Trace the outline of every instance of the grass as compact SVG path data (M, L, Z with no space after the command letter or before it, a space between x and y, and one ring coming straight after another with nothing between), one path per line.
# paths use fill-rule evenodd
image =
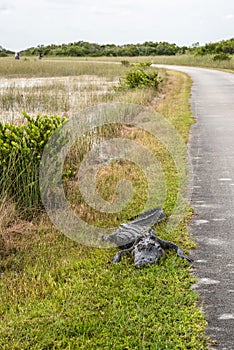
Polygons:
M50 79L46 78L26 80L25 86L18 86L25 81L23 80L18 81L18 85L15 83L7 87L1 89L0 98L0 107L2 111L2 115L6 118L12 120L18 118L22 115L22 110L26 110L30 115L35 116L39 113L43 115L50 114L52 110L54 114L65 115L71 115L77 113L81 109L98 101L107 101L111 94L110 90L117 82L116 80L108 81L106 79L94 76L86 76L84 77L58 78L51 81Z
M79 58L80 60L84 60L89 62L93 62L97 61L102 62L107 61L116 62L127 61L131 63L134 63L142 61L148 61L157 64L179 65L194 66L211 68L228 70L232 72L234 71L234 54L230 61L220 60L222 61L214 61L213 59L214 55L209 55L201 56L189 54L183 54L185 55L165 56L148 56L142 57L144 56L138 57L111 57L105 58L107 57L89 58Z
M197 306L198 294L190 288L194 280L186 262L169 252L161 264L137 271L133 266L131 258L126 256L120 264L109 264L115 252L111 250L98 249L84 246L70 240L55 229L44 214L36 217L30 222L20 218L13 204L6 199L1 205L0 235L2 242L0 269L1 273L0 290L0 348L4 350L81 349L150 349L154 350L177 349L184 350L189 349L196 350L207 349L204 333L205 322L202 313ZM135 90L108 96L106 101L136 102L156 109L168 119L186 142L193 119L190 113L188 99L192 81L185 75L168 71L166 83L158 95L151 89ZM152 149L155 153L165 174L167 186L167 197L165 210L168 215L175 204L178 193L177 174L173 158L161 143L151 137L148 133L127 128L123 128L118 131L127 137L135 139ZM121 171L118 164L113 165L115 173L111 176L109 167L101 171L98 184L100 192L108 198L113 191L113 176L117 180L127 173L139 192L131 206L116 218L116 222L121 222L138 210L145 197L143 174L135 173L127 162ZM176 229L166 232L166 223L161 223L157 229L159 236L177 243L186 251L194 245L188 238L187 225L192 213L188 205L184 219ZM91 219L103 220L104 225L113 221L107 217L97 217L90 211ZM77 210L87 212L81 203Z
M44 59L40 61L34 58L23 58L18 61L15 61L14 58L0 58L0 77L14 78L33 77L52 77L71 76L92 75L112 79L120 74L125 72L127 68L123 65L119 66L114 63L105 63L99 62L98 64L94 64L88 61L83 61L75 59L74 60L70 59L56 60Z
M1 349L8 349L157 349L201 349L203 344L202 335L202 320L200 312L195 308L195 291L192 299L187 293L192 284L188 278L185 265L173 257L159 266L144 270L135 270L130 261L128 260L119 265L108 265L110 257L107 251L97 250L79 247L62 237L57 237L52 244L47 242L46 247L41 237L36 247L28 247L28 258L26 266L22 267L23 256L18 256L17 266L18 270L15 277L3 276L3 285L1 302L2 308L1 315L3 319L1 326Z
M35 116L39 113L42 115L57 114L61 116L68 116L77 115L80 110L97 103L104 103L116 100L121 102L125 102L140 104L146 101L146 99L150 102L152 98L152 90L139 90L125 94L113 94L113 87L118 85L119 76L123 76L127 69L121 65L71 61L72 63L68 61L50 62L45 61L37 62L33 60L20 62L25 68L25 74L18 61L15 62L8 58L0 60L0 73L2 71L2 76L9 74L12 79L0 78L0 103L1 119L13 122L22 120L22 111L25 110L31 116ZM41 65L43 69L44 77L38 69L37 64ZM51 68L51 63L54 67L55 71ZM11 66L7 65L11 61ZM50 78L47 77L51 74ZM17 76L17 78L12 77Z
M153 63L162 64L182 65L208 68L223 69L228 70L232 72L234 71L234 55L232 55L232 57L230 61L214 61L213 59L213 55L200 56L188 55L179 55L174 57L170 56L164 56L151 59Z

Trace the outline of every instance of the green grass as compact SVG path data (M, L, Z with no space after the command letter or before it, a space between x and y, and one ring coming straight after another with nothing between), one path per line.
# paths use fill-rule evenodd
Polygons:
M188 263L180 259L172 252L167 252L166 257L160 264L144 269L135 270L131 257L124 258L120 264L109 264L116 250L105 250L82 246L60 234L49 222L44 214L28 222L19 217L12 203L4 203L1 207L0 236L2 240L0 269L1 273L0 288L0 348L4 350L24 350L28 349L39 350L58 349L62 350L89 349L121 349L184 350L188 349L195 350L207 349L204 328L206 324L203 314L197 306L199 295L190 287L194 281ZM115 101L141 103L147 106L152 106L164 115L178 131L186 142L193 119L190 112L188 99L190 94L191 80L184 74L169 72L166 85L160 93L165 94L164 99L156 100L157 95L152 89L131 91L117 94L111 99ZM160 161L167 181L167 198L165 210L168 215L174 205L178 194L177 173L171 157L161 143L151 139L147 133L140 133L139 138L146 146L150 145ZM162 223L156 228L159 236L177 243L187 252L194 245L189 239L187 225L193 213L187 204L187 210L183 220L175 230L166 231L166 223ZM134 172L136 183L142 192L128 212L123 212L119 218L120 222L125 219L141 205L145 195L141 185L141 177ZM106 194L105 190L113 191L106 177L99 184L101 193ZM130 138L137 136L130 129Z
M113 265L108 263L114 252L84 248L58 235L51 243L45 243L41 233L41 237L36 246L30 247L11 264L12 271L7 273L2 276L0 345L2 349L121 349L202 349L203 339L203 322L201 314L196 307L196 293L190 291L191 283L186 263L171 255L160 265L142 270L135 270L130 259L126 259L120 264ZM15 274L14 269L19 270Z

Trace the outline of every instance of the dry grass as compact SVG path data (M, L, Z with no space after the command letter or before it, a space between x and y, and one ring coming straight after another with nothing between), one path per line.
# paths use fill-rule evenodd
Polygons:
M32 241L36 242L38 234L38 229L36 225L29 221L22 219L19 214L14 203L5 198L0 204L0 210L1 214L0 219L0 255L6 256L15 252L18 250L24 250Z
M86 62L93 62L97 61L102 62L108 61L112 62L116 62L127 61L131 63L137 63L141 61L146 61L157 64L179 65L194 66L211 68L222 69L226 69L233 73L234 69L234 56L233 54L230 61L214 61L213 59L214 55L197 56L190 54L183 54L185 55L165 56L151 56L129 57L106 57L90 58L92 57L87 58L83 58Z
M65 115L70 116L76 114L79 110L91 105L99 101L108 101L113 92L113 85L119 83L117 79L111 81L103 77L85 75L85 76L76 77L42 78L35 79L31 78L27 79L21 78L14 79L14 81L8 80L8 86L2 87L0 94L0 106L1 116L9 120L14 121L20 117L24 109L29 115L34 116L38 114L44 115L57 114L61 116Z
M90 63L73 61L70 65L69 61L61 61L53 63L57 68L60 73L59 76L55 76L50 70L50 66L51 62L43 61L44 62L23 61L22 65L28 64L28 77L19 78L18 76L24 76L20 66L14 67L17 78L0 78L0 115L1 120L7 120L14 123L20 119L24 109L30 116L34 116L38 114L45 115L57 114L61 116L75 116L80 110L97 103L105 103L113 101L149 105L154 97L155 91L152 89L139 89L120 93L114 92L114 86L118 85L119 78L127 69L121 65L109 64L102 64L95 62ZM44 71L53 75L49 78L40 76L40 70L36 78L31 77L30 69L36 69L34 64L45 64ZM11 59L0 61L0 67L5 69L7 75L8 61ZM73 65L78 68L73 71L63 71L64 67L69 67ZM164 78L164 71L160 70L160 76ZM17 65L18 61L11 64ZM74 76L68 74L73 72Z
M1 212L0 219L0 255L3 254L7 254L8 251L11 250L12 246L12 238L8 233L9 227L11 230L17 218L18 213L17 213L16 209L15 204L4 198L2 202L0 204L0 214Z
M74 76L89 75L101 77L104 77L111 80L125 72L127 68L122 65L115 64L115 62L91 62L86 60L82 61L78 59L58 59L54 60L48 59L44 59L40 61L34 58L22 58L18 61L14 60L14 58L0 58L0 77L11 78L17 78L44 77L57 77Z

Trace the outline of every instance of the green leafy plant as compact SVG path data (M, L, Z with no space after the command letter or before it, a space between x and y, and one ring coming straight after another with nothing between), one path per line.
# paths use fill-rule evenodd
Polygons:
M134 66L126 73L125 77L120 79L120 84L118 88L116 89L128 89L151 87L157 89L162 79L158 77L158 71L154 70L149 70L151 63L149 62L140 62Z
M141 61L143 62L139 62L136 66L140 68L149 68L150 67L152 63L148 61Z
M39 169L40 161L45 145L55 129L59 128L67 119L64 117L62 118L58 116L43 116L38 115L35 119L30 117L24 112L23 114L26 121L27 122L19 126L7 123L5 124L0 123L0 171L1 175L0 184L0 201L6 196L14 199L14 200L20 208L33 208L41 206L40 192L39 187Z
M222 53L219 53L213 56L213 61L229 61L231 60L231 56L225 53L221 52Z

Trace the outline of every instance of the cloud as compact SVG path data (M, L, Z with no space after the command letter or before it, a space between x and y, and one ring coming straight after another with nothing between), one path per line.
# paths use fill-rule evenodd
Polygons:
M117 16L125 16L130 14L130 11L126 9L122 8L106 8L100 9L102 8L93 7L92 10L93 13L99 15Z
M78 5L76 0L45 0L45 5L50 7L51 9L51 7L62 8L68 8L68 7L80 5L80 3L78 3Z
M227 14L224 18L224 19L229 20L233 20L234 18L234 14Z
M7 13L11 12L11 11L13 7L13 6L12 4L8 4L4 2L0 2L0 13Z
M46 0L47 3L53 3L60 4L64 5L68 3L74 3L77 1L75 0Z

